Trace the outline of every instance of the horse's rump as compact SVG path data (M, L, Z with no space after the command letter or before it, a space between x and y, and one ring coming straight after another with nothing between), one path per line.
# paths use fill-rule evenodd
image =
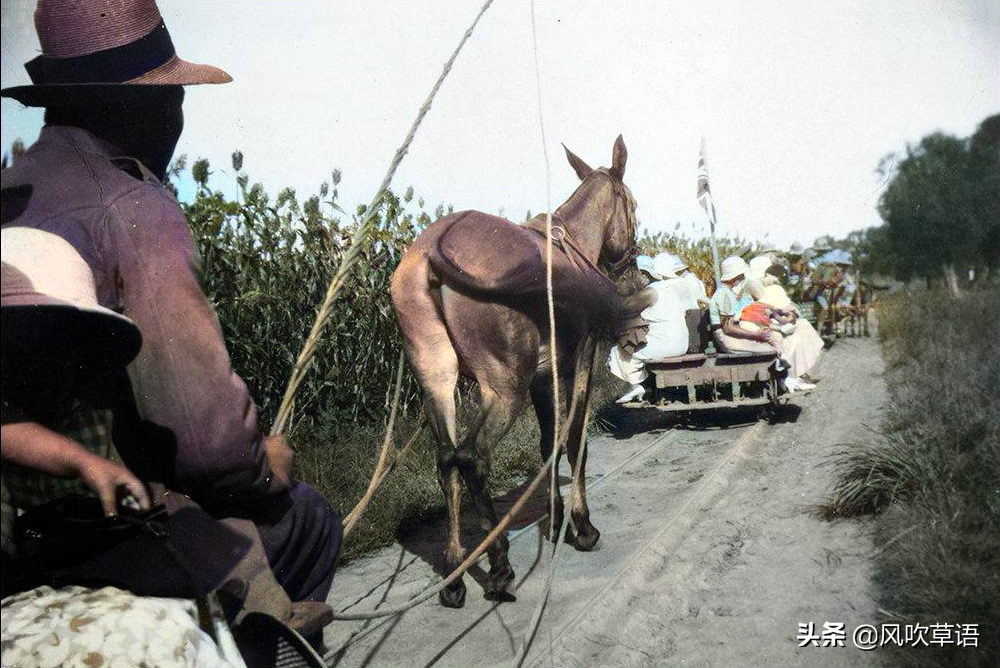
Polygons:
M446 226L428 253L430 264L446 283L474 295L507 303L538 306L543 303L546 287L545 238L537 232L499 217L475 211L456 213L451 221L443 221ZM570 259L564 249L557 242L553 255L553 288L557 310L564 313L575 312L584 315L592 327L611 326L618 316L619 300L614 283L582 258Z

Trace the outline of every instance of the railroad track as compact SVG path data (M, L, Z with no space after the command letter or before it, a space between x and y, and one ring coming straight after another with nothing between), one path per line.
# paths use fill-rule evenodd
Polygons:
M668 530L713 481L721 469L759 432L759 424L746 429L739 429L741 436L724 446L722 454L716 455L707 473L695 484L686 486L685 499L676 511L663 520L644 542L630 556L612 578L611 582L581 605L576 604L569 622L552 611L550 623L559 624L559 630L554 633L547 631L545 645L553 642L577 621L636 561L641 555L646 553L655 540ZM697 433L674 429L670 429L654 436L624 459L605 471L588 476L588 494L595 508L604 502L605 496L614 496L616 488L607 486L610 482L641 472L662 455L665 447L685 435ZM388 618L365 624L344 641L334 644L327 654L335 665L350 652L370 643L365 642L371 635L383 629L387 630L386 636L373 642L380 646L399 622L398 618ZM422 561L420 557L413 555L399 562L395 571L342 609L347 610L362 603L380 599L378 606L388 597L389 591L411 567ZM514 591L519 591L534 578L541 578L535 572L543 549L540 539L530 564L525 564L523 558L516 566L520 576ZM540 536L536 529L538 524L545 520L543 515L530 524L508 533L512 546L530 535ZM492 604L488 609L472 618L467 626L455 633L456 641L483 622L485 618L499 609ZM536 591L526 595L519 595L519 602L502 607L503 613L524 607L524 615L530 611ZM434 665L445 657L452 643L448 642L426 665ZM512 621L509 632L515 635L522 632L518 622ZM718 432L702 437L717 443ZM562 584L557 576L553 589L558 591ZM538 658L531 653L528 665ZM598 511L596 515L599 521L602 514Z

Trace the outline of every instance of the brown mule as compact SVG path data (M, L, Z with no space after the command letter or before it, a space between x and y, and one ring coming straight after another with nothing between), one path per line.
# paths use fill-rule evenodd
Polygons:
M490 530L499 522L487 485L491 452L523 408L523 399L529 392L541 427L540 447L543 460L551 456L554 423L548 323L544 285L545 217L540 215L522 226L474 210L447 216L426 227L403 256L392 278L391 294L410 364L425 393L425 406L438 444L437 473L448 507L448 539L444 555L449 573L465 558L459 532L461 483L466 484L484 530ZM566 417L562 433L570 461L574 462L585 437L597 339L605 334L617 316L617 297L612 280L633 263L635 248L635 200L622 181L627 155L621 135L614 144L612 167L592 169L567 149L567 158L582 182L553 215L554 236L553 271L557 321L557 358ZM590 521L584 486L584 458L573 473L574 499L571 515L574 530L566 534L578 550L592 550L600 535ZM508 540L502 535L488 549L490 565L485 597L509 601L514 574L507 556ZM456 427L455 387L460 374L477 380L482 408L461 442ZM439 595L443 606L462 607L466 595L461 577ZM559 498L549 526L560 526L563 509Z

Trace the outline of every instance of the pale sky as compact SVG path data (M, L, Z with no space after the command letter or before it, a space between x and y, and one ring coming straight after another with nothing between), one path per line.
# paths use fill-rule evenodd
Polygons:
M537 0L542 90L555 205L570 194L577 180L562 155L561 141L593 166L609 164L613 139L622 132L630 153L625 178L639 202L639 219L651 230L671 230L679 219L689 234L705 230L694 196L699 139L705 136L721 232L789 244L879 223L875 208L881 185L874 171L881 157L937 129L964 136L1000 107L1000 4L986 0L711 2L608 2L600 0ZM348 210L370 198L439 71L481 2L200 2L161 0L159 4L181 58L220 65L235 77L233 84L188 88L185 129L177 152L212 160L216 184L231 189L229 154L238 147L245 153L245 169L272 192L291 184L304 200L335 167L342 169L341 204ZM545 175L538 121L529 9L526 0L495 0L455 65L395 179L397 192L412 184L431 209L439 202L505 214L516 220L545 208ZM2 86L27 82L21 64L39 52L31 21L34 1L4 0L2 7ZM37 137L41 114L5 99L2 104L2 145Z

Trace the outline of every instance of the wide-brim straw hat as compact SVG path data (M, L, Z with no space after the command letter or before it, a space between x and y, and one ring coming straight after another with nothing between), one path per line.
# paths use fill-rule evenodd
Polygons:
M741 257L733 255L724 259L721 264L721 281L730 281L742 275L747 276L749 268L745 260Z
M2 314L3 344L5 348L17 337L17 348L22 349L31 345L33 333L60 328L81 348L83 364L90 368L107 369L127 365L138 353L141 346L140 330L132 320L98 304L93 276L88 264L67 241L54 234L33 228L11 226L0 230L0 310ZM57 349L38 353L53 356L61 354Z
M0 91L0 96L12 98L28 106L83 105L131 98L142 99L156 88L203 84L218 84L232 81L232 76L215 66L191 63L178 57L167 29L153 0L39 0L34 17L42 54L24 65L33 84L10 87Z

